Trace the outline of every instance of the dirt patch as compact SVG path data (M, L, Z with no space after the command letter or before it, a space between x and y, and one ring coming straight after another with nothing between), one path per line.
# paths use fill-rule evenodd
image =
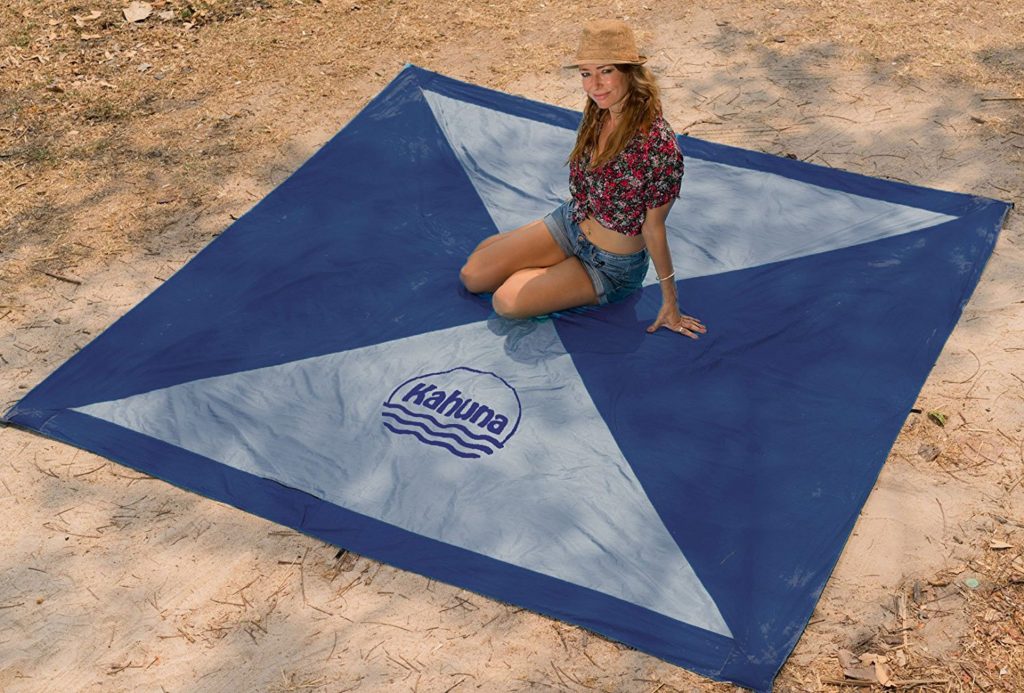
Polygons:
M152 14L138 24L125 21L120 3L16 0L0 8L0 402L5 408L164 280L304 161L407 63L538 100L580 108L577 79L556 67L573 49L579 22L611 12L634 23L664 89L667 116L679 132L876 176L1020 202L1024 194L1023 9L1007 0L970 7L951 2L750 2L482 3L303 0L152 2ZM64 445L8 428L0 429L4 576L0 584L0 687L13 690L255 689L264 690L513 690L533 688L657 691L728 689L587 632L349 554ZM1013 212L979 286L906 423L807 630L779 678L779 690L849 689L838 653L882 656L896 681L919 690L1024 690L1024 557L1024 320L1021 216Z

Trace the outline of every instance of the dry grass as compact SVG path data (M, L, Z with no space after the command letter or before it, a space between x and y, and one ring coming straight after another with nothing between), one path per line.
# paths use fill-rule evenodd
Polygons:
M1024 7L1019 3L1006 0L974 5L948 0L922 0L906 2L887 2L852 3L833 0L814 2L783 3L788 8L801 7L801 21L789 25L784 37L795 51L813 44L831 43L846 47L857 60L868 59L897 66L897 75L907 78L940 78L950 84L962 83L991 90L993 96L1024 96L1024 85L1020 77L1024 69Z

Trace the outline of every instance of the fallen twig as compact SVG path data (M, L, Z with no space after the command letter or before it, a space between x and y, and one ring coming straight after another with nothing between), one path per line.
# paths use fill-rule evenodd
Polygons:
M52 273L45 270L36 270L43 274L54 279L75 285L81 285L83 281Z
M977 362L976 369L967 379L963 380L944 380L943 383L958 384L962 384L970 381L977 375L981 368L981 363L980 359L972 350L968 349L968 352L975 358Z
M409 632L415 632L415 631L398 625L375 621L363 621L362 624L367 624L387 626L400 629Z
M910 679L906 680L892 680L892 688L906 688L934 684L943 684L948 683L948 679ZM822 683L838 686L867 687L878 685L878 683L873 681L850 679L822 679Z
M100 539L104 537L98 535L89 535L81 534L58 528L46 521L43 526L53 531L54 531L81 538Z
M467 679L463 678L465 679L461 679L457 682L445 690L444 693L449 693L457 687L467 680Z
M218 604L234 606L240 608L244 608L247 605L228 601L222 601L211 597L211 601L212 601Z
M89 475L101 469L106 466L107 462L105 462L95 468L88 471L84 472L77 473L73 475L77 478Z

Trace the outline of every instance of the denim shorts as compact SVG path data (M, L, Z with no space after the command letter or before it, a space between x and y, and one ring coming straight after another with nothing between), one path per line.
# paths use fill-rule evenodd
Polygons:
M592 282L600 304L618 301L640 288L648 270L649 256L646 249L626 255L609 252L594 245L585 235L579 225L572 221L573 203L570 199L542 219L554 239L567 256L576 256L581 262Z

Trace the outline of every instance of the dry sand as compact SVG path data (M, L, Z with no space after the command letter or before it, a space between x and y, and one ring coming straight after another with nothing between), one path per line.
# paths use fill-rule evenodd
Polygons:
M5 409L149 292L309 156L408 62L490 87L575 109L582 105L576 77L552 67L571 52L579 22L613 14L635 23L665 91L666 114L678 132L872 175L1014 201L1024 200L1024 12L1018 2L996 1L970 8L950 2L754 2L484 3L305 0L154 2L154 14L136 26L124 22L118 2L14 1L0 11L0 402ZM0 690L291 690L358 691L543 690L659 691L731 689L576 628L350 554L288 530L38 435L7 427L0 432ZM1024 365L1022 217L1014 211L970 303L911 412L812 620L777 682L778 690L844 690L840 650L884 655L901 689L1024 691ZM927 413L945 414L942 428Z

